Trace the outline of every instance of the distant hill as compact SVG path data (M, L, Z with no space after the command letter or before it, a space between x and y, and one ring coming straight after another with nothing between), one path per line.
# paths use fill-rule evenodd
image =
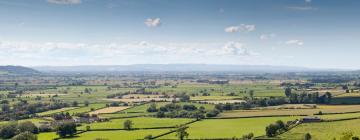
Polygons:
M23 75L36 74L40 74L40 72L31 68L20 66L0 66L0 74L10 74Z
M279 66L259 65L221 65L199 64L138 64L134 65L107 65L99 66L95 65L73 66L46 66L32 67L38 71L51 72L117 72L132 71L137 72L144 71L163 72L167 71L168 72L189 72L193 71L214 72L230 72L228 71L235 72L267 72L271 73L276 72L295 72L316 71L320 71L320 69L312 69L303 67Z

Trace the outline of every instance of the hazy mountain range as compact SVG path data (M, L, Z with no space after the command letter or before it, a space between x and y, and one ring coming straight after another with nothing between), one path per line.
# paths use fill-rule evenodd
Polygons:
M48 72L113 72L136 71L148 71L163 72L161 71L176 72L176 71L183 72L199 71L210 72L225 72L229 71L234 72L295 72L318 71L334 71L334 69L315 69L303 67L283 66L258 65L224 65L202 64L137 64L133 65L94 65L72 66L43 66L31 67L39 71Z

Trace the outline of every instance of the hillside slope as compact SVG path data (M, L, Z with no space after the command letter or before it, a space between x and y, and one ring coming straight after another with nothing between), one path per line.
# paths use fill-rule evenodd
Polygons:
M20 66L0 66L0 74L10 74L23 75L36 74L40 74L40 72L31 68Z

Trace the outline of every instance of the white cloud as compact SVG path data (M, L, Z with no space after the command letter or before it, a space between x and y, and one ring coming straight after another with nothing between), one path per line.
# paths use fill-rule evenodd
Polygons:
M311 0L305 0L306 3L311 3L313 1Z
M260 39L262 40L266 40L276 37L276 34L272 34L274 33L270 34L264 34L260 35Z
M300 46L304 45L304 42L300 40L289 40L284 43L287 45L295 45Z
M290 6L286 8L293 10L306 11L318 10L319 9L311 6Z
M145 25L147 25L149 27L157 27L161 25L161 23L160 18L155 18L153 19L149 18L147 19L146 19L145 23L144 21Z
M191 43L150 43L145 41L130 43L117 43L95 44L74 43L52 42L38 43L17 41L15 42L4 41L0 41L0 56L9 55L16 57L27 57L31 58L35 57L40 58L57 58L62 59L77 58L100 57L104 58L113 57L124 55L141 56L161 55L177 56L181 57L186 56L247 56L255 54L247 49L242 43L238 42L228 42L224 45L216 43L217 44Z
M250 32L255 30L257 28L255 27L257 26L253 25L242 24L238 26L230 26L225 28L224 31L229 33L240 32Z
M50 3L57 4L61 4L65 5L70 4L79 4L83 1L79 0L46 0Z
M245 45L239 42L229 42L227 43L223 46L222 51L224 54L239 55L244 56L251 55L251 54L248 50L248 49L243 46Z

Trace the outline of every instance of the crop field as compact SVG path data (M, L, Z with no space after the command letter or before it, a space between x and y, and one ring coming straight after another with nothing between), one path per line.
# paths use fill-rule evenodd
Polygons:
M71 114L82 113L88 112L92 111L93 108L95 110L106 107L106 104L90 104L89 106L85 106L74 109L67 111L63 111L66 112L67 112Z
M360 130L358 126L353 124L358 124L360 123L360 119L356 119L354 120L339 121L331 122L312 123L308 123L302 124L279 136L280 138L287 139L302 140L305 134L306 133L310 133L312 137L312 139L317 140L326 140L335 138L338 139L341 137L344 132L351 132L355 135L359 136L360 134Z
M189 125L188 131L189 135L189 139L195 139L210 138L214 139L219 138L231 138L235 137L240 138L244 135L250 133L254 133L255 136L261 136L265 134L265 127L270 124L273 123L278 120L283 120L284 122L292 120L298 119L298 117L264 117L260 118L252 118L230 119L214 119L204 120L193 123ZM176 139L175 135L173 133L171 134L163 136L165 137L160 137L160 139Z
M89 113L90 115L95 114L101 114L112 113L124 110L130 107L118 106L120 107L108 107L97 110L90 112Z

